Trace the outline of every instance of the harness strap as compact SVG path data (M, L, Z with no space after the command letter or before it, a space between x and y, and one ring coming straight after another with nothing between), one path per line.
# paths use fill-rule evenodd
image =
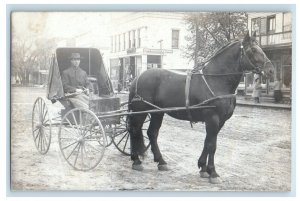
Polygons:
M189 109L189 104L190 106L189 100L190 84L191 78L193 73L191 72L193 71L188 71L187 74L185 86L185 104L188 117L191 123L191 127L192 125L192 118L191 111Z
M207 87L213 96L215 96L215 94L212 90L207 82L206 78L205 77L202 69L199 70L201 76L205 83Z

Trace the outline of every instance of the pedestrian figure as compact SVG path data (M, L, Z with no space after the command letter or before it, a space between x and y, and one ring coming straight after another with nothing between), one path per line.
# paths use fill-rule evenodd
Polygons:
M274 95L275 103L279 103L282 99L282 93L281 89L282 87L282 83L280 78L277 78L274 84Z
M254 102L256 103L260 103L260 99L262 87L260 79L260 75L258 74L254 74L253 90L252 97L254 98Z

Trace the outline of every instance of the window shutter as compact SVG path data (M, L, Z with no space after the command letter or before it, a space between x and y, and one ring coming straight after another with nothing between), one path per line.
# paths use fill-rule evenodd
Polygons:
M261 18L261 34L266 34L267 32L267 18Z

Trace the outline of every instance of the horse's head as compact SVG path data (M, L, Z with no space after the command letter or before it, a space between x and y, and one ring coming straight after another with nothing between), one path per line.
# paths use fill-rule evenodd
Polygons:
M263 51L258 44L256 40L256 32L254 32L253 36L249 37L249 32L248 31L246 35L243 40L244 54L248 61L250 67L251 68L246 70L250 70L253 72L266 75L267 77L271 77L273 75L274 71L274 66Z

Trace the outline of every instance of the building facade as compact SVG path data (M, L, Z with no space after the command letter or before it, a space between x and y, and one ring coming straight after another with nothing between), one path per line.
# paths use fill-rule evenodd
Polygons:
M280 79L282 83L282 89L285 97L289 98L291 97L292 71L292 14L289 12L275 12L273 13L248 13L248 27L252 34L256 31L257 37L257 41L273 64L275 68L275 72L274 77L268 80L262 80L263 84L263 93L266 95L272 96L273 92L274 81L277 79ZM247 75L245 78L245 85L246 93L250 93L252 90L253 75Z
M159 68L181 70L192 69L192 62L182 56L182 50L187 44L185 38L187 33L184 21L184 13L166 12L134 12L124 14L123 16L113 20L112 33L110 37L111 54L110 55L110 76L115 89L122 90L127 88L133 78L141 74L142 72L152 68Z

